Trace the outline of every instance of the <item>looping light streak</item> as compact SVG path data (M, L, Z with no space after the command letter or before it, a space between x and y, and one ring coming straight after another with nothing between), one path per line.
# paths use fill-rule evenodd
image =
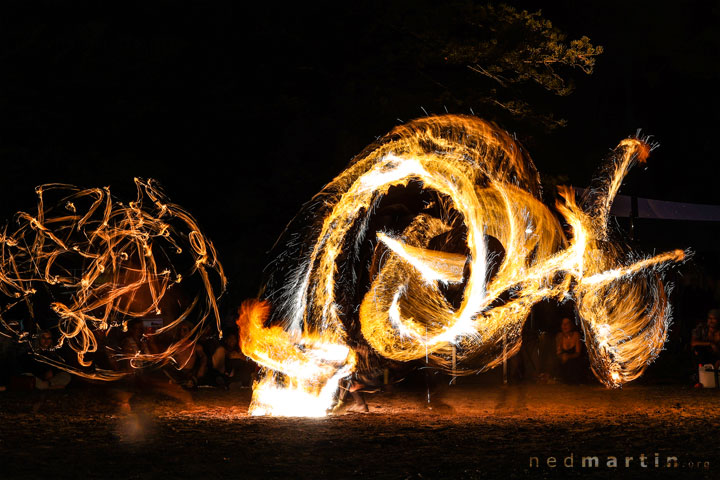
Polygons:
M458 362L473 358L482 361L481 371L493 367L520 348L522 327L533 305L544 299L574 300L595 376L608 387L617 387L638 377L663 347L670 319L667 290L661 279L662 268L684 259L685 252L678 250L633 262L609 237L607 226L610 207L625 175L636 161L645 161L651 148L639 138L624 139L612 153L607 177L580 207L571 188L560 188L556 207L571 231L568 239L555 215L540 200L539 176L531 160L507 132L474 117L448 116L423 118L398 127L359 155L300 212L311 224L305 236L288 247L285 256L299 262L280 282L270 282L264 293L268 301L245 303L238 320L243 352L264 367L266 373L255 389L251 414L299 415L297 395L312 416L329 410L333 404L338 377L350 374L356 361L351 345L367 344L381 357L403 362L426 358L439 368L450 370L453 354ZM407 186L411 182L420 183L424 191L435 192L441 214L422 212L401 232L377 232L377 239L384 247L383 260L357 310L339 293L361 287L354 276L346 273L365 239L370 217L390 188ZM459 231L465 238L465 253L439 251L429 245L457 226L458 217L463 223ZM320 344L347 348L345 361L312 355ZM440 287L451 282L463 286L462 298L454 305ZM502 244L502 253L490 249L489 237ZM347 333L359 330L361 339Z
M216 299L225 291L226 280L213 245L201 232L194 218L182 208L169 202L152 180L135 179L137 199L124 205L112 197L109 188L80 189L70 185L52 184L37 187L37 213L20 212L16 215L18 227L11 233L6 226L0 237L0 292L6 297L0 308L0 333L35 348L30 335L12 324L9 320L24 316L26 320L34 319L47 328L55 328L60 335L55 350L66 344L76 353L77 366L65 364L47 356L37 348L34 352L36 358L78 375L99 380L110 380L125 376L127 372L97 369L88 357L99 349L98 335L106 336L110 329L127 330L128 322L150 316L164 315L166 324L153 333L144 333L145 338L174 332L180 323L192 317L195 326L189 336L174 340L165 350L156 352L144 351L131 356L117 352L116 359L128 359L135 368L161 365L175 360L176 355L198 339L207 320L214 318L218 332L221 323ZM163 311L163 306L181 304L183 309L176 316ZM38 291L50 297L49 312L42 311L45 298L38 298ZM50 196L62 199L47 207L46 198ZM55 325L46 317L50 311L56 318Z

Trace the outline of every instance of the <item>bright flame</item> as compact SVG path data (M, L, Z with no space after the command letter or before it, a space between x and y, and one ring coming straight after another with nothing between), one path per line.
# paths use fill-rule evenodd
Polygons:
M666 337L670 311L659 269L685 257L680 250L633 262L608 240L607 224L610 207L624 177L636 160L645 161L651 148L639 139L624 139L613 153L610 177L594 191L595 195L581 209L571 188L561 188L557 207L572 231L569 241L554 215L539 199L539 177L529 157L507 133L484 121L471 117L445 116L420 119L398 127L361 154L302 210L299 217L311 223L303 240L290 243L282 257L300 263L286 270L280 282L272 277L265 291L275 308L269 322L275 326L264 329L260 323L244 331L242 350L269 371L255 388L252 414L303 413L299 406L311 397L323 396L322 407L307 408L308 415L324 411L333 404L324 387L335 389L337 375L351 373L351 362L329 363L308 357L317 342L339 346L367 343L379 355L399 362L426 358L438 367L450 369L454 352L458 361L479 356L486 370L502 362L504 350L512 354L520 348L520 332L532 306L542 299L575 300L595 375L608 386L618 386L637 377L662 348ZM351 260L358 256L373 212L392 187L405 186L418 181L425 192L435 192L436 206L420 213L400 232L380 233L373 263L380 266L355 316L350 292L359 286ZM451 231L465 237L464 254L448 253L429 247ZM460 283L464 288L460 302L455 307L440 288L447 283ZM501 243L504 255L490 249L489 236ZM263 318L271 314L266 304Z
M266 328L262 326L269 314L269 305L265 302L249 300L242 304L237 322L241 349L254 361L273 371L254 384L253 398L250 408L251 415L302 416L324 416L333 404L340 381L350 374L355 363L355 355L348 347L335 341L329 336L307 334L303 335L292 334L277 326Z

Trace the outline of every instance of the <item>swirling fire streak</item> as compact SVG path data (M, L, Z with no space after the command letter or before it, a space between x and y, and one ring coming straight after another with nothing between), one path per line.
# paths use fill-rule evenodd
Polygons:
M458 361L479 357L488 370L520 349L522 327L533 305L544 299L574 300L595 376L608 387L617 387L638 377L664 347L671 311L660 273L665 266L683 260L685 252L678 250L634 261L610 240L607 227L610 207L625 175L636 161L645 162L650 151L648 144L637 138L624 139L612 153L607 176L580 207L571 188L560 188L556 207L569 227L569 239L555 216L540 200L539 176L532 162L510 135L490 123L471 117L449 115L420 119L398 127L356 157L344 172L327 185L300 213L312 220L306 235L289 247L285 257L301 259L279 287L268 285L265 301L249 301L242 306L238 321L242 351L265 368L263 378L255 384L251 414L322 416L332 407L339 380L351 373L357 360L348 326L359 323L362 340L382 357L403 362L425 358L440 368L450 369L453 351ZM441 207L441 216L421 212L402 232L377 232L376 238L386 253L357 311L338 295L340 270L357 255L376 207L392 187L405 186L420 181L423 190L435 191ZM453 228L453 218L462 220L466 249L461 253L430 249L431 242ZM454 307L441 288L449 283L463 286L461 303ZM503 252L491 251L488 241L492 237L501 243Z
M175 339L166 349L158 352L140 352L127 359L137 368L174 361L176 354L196 341L208 319L215 318L218 331L221 325L216 298L225 290L226 280L212 243L204 235L191 215L179 206L169 202L153 182L136 179L137 199L125 204L112 197L109 188L79 189L70 185L53 184L37 187L37 214L21 212L16 215L18 229L9 233L7 226L0 236L0 292L6 296L0 311L0 333L34 348L31 335L9 321L8 317L16 318L18 308L25 307L21 314L42 322L60 332L55 350L66 343L77 355L77 367L50 358L36 348L33 354L41 360L84 377L110 381L123 376L128 372L88 368L93 366L89 356L98 350L98 334L104 335L112 328L127 329L128 322L148 316L161 315L163 303L179 303L178 293L192 280L196 283L187 291L183 292L184 304L180 313L166 320L163 327L145 337L173 333L182 321L192 319L194 326L189 336ZM51 295L50 312L36 312L42 302L36 300L40 293ZM58 320L55 325L48 325L47 318L35 318L51 314ZM48 195L61 198L58 204L46 205Z

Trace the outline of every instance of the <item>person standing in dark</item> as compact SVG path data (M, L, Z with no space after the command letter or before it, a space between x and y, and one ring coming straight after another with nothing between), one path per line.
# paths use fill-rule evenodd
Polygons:
M563 317L561 323L561 330L556 336L556 355L559 363L558 368L558 373L561 380L565 383L580 383L582 372L582 362L580 357L582 349L579 332L576 330L572 320L568 317Z
M720 309L713 309L708 312L707 320L705 324L701 323L693 330L691 344L694 362L697 365L713 364L717 369L720 365L720 330L719 326L720 316Z

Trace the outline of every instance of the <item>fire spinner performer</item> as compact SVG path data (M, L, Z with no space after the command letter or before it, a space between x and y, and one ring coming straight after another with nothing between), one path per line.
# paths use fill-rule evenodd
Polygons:
M608 387L617 387L638 377L663 348L670 320L668 289L661 277L663 268L686 258L681 249L645 259L634 255L613 240L607 226L610 208L625 175L636 162L645 162L652 147L640 138L625 139L615 148L601 177L578 204L572 188L560 188L556 207L566 228L540 199L539 175L528 155L510 135L492 124L474 117L448 115L419 119L396 128L353 159L348 167L305 205L289 227L284 250L274 262L261 299L245 301L238 314L239 338L243 352L264 368L254 388L250 414L324 416L335 406L340 382L356 370L360 351L371 350L376 357L401 362L423 359L441 370L471 358L486 371L520 349L522 327L533 305L544 299L574 302L595 376ZM388 198L402 191L418 193L420 207L388 227L373 220Z
M23 345L40 361L83 377L99 380L115 380L128 376L132 371L100 367L95 360L110 352L117 361L125 361L134 369L170 366L182 369L181 354L193 346L209 324L220 330L220 318L217 301L226 288L226 279L212 242L203 234L194 218L179 205L171 203L154 181L135 178L137 196L133 202L121 202L111 194L109 187L84 189L62 184L44 185L36 188L37 211L16 213L16 229L5 227L0 233L0 336L8 337ZM137 341L156 344L155 339L173 339L155 351L141 349L131 354L106 345L106 339L114 333L126 332L149 317L160 322L161 327L144 333ZM49 349L38 348L31 333L38 329L51 329L58 332L56 343ZM73 361L62 361L45 354L65 347L75 355ZM186 334L178 335L188 320L192 320L192 326ZM24 319L26 324L23 329L12 319Z

